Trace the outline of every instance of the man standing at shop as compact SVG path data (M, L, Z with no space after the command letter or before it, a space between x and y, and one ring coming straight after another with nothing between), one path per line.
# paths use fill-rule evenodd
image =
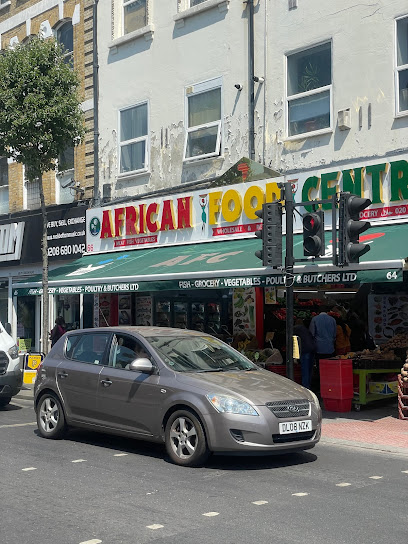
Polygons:
M335 319L327 314L326 312L323 312L312 318L309 329L314 339L316 352L317 366L320 359L326 359L334 356L335 350L335 345L337 326Z

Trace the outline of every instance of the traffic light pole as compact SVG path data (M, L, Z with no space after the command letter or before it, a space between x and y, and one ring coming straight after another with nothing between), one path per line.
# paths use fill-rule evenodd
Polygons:
M294 293L293 289L294 283L294 276L293 272L294 268L293 235L293 221L294 205L292 187L290 183L284 183L284 189L283 189L285 204L286 234L285 274L286 300L286 374L289 379L294 380L293 353L293 340L294 318Z

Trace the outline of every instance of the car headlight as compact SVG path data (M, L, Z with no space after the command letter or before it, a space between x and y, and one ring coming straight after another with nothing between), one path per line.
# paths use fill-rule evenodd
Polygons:
M319 409L320 407L320 405L319 400L315 393L313 391L309 390L309 391L312 396L314 402Z
M246 402L230 396L214 394L207 394L206 397L218 412L245 415L257 416L259 415L253 406Z
M8 351L8 353L12 359L14 359L18 358L18 349L16 345L13 345Z

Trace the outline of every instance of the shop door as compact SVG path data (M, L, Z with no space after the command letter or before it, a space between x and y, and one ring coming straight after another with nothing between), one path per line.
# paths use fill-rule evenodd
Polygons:
M105 333L80 333L69 336L66 347L66 357L57 368L57 384L64 402L68 417L78 421L95 424L100 422L96 404L96 397L98 385L98 379L107 355L107 348L111 334Z
M128 335L116 334L110 351L109 364L103 368L99 378L97 397L97 406L103 425L144 435L156 435L160 433L160 426L158 413L161 400L160 388L158 375L150 375L132 371L128 369L131 362L139 357L145 357L152 359L151 354L134 338Z

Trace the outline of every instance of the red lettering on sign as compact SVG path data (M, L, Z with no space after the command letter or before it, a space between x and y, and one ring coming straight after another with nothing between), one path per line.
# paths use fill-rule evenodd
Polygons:
M113 236L113 231L111 217L110 210L104 210L103 212L103 216L101 230L101 238L112 238Z

